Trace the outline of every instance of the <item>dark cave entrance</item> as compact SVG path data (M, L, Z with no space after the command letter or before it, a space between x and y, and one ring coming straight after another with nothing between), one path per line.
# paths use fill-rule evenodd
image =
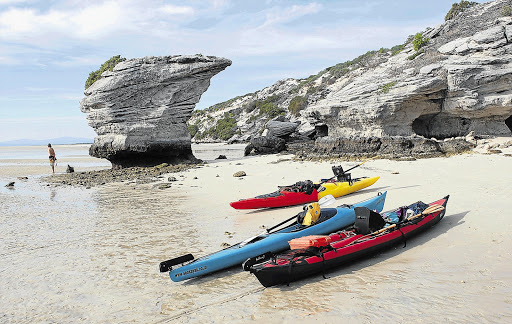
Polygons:
M512 116L508 117L505 121L506 126L508 127L511 132L512 132Z
M315 138L322 137L328 136L328 126L325 124L321 124L323 125L319 125L315 126L315 132L316 130Z
M412 130L417 134L427 138L431 138L442 139L460 136L465 136L470 132L471 120L463 117L456 117L444 114L426 114L419 117L412 122Z

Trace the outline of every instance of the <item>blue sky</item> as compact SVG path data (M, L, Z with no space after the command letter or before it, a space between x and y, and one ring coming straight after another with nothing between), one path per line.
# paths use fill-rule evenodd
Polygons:
M199 53L230 58L234 64L213 78L210 87L196 107L201 109L237 96L261 89L287 77L302 78L316 73L325 68L356 57L369 50L401 44L410 35L441 23L454 1L364 0L318 1L229 0L181 1L149 0L144 1L126 0L66 0L0 0L0 142L18 139L47 139L65 136L94 138L95 132L87 125L86 116L78 109L88 74L112 56L119 54L125 58Z

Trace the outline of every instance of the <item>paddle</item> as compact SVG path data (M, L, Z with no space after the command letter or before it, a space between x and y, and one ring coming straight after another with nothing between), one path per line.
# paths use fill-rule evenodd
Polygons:
M377 157L373 157L371 158L370 158L344 171L344 173L348 173L347 172L352 170L356 168L373 159ZM334 176L330 178L320 182L319 184L318 182L318 186L333 179L337 177L338 176Z
M187 254L182 256L165 261L160 263L160 272L167 272L172 270L172 266L184 263L195 259L192 254ZM296 218L298 216L296 215L266 230L261 233L242 242L240 244L241 247L249 243L254 240L263 235L269 234L271 230L272 230ZM335 202L335 198L331 195L326 196L321 198L318 202L321 207L327 206Z
M428 207L422 212L409 218L406 219L401 223L409 221L424 215L430 214L441 211L445 209L443 206L435 204ZM389 229L393 228L397 226L397 224L393 224L389 226L381 229L370 234L368 235L374 235L379 234Z
M369 234L363 235L355 240L344 246L354 245L357 244L363 240L374 235L376 235L393 228L397 226L397 224L406 222L410 221L421 216L430 214L441 211L445 209L445 207L440 205L435 204L428 207L422 212L409 218L405 219L402 221L396 224L393 224L389 226Z
M351 170L356 168L357 167L358 167L371 160L376 158L377 157L373 157L371 158L370 158L353 167L348 169L349 170L345 170L345 172L351 171Z
M297 218L297 215L294 216L270 228L266 229L261 233L255 236L249 238L241 242L240 245L241 247L246 245L256 239L264 235L270 234L270 230L271 231L288 222L292 220ZM318 200L320 207L324 207L329 205L335 202L335 198L331 195L327 195Z

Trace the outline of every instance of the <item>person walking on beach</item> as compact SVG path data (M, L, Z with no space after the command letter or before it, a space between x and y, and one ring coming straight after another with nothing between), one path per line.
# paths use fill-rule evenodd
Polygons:
M49 162L52 169L52 173L54 174L55 172L54 170L56 159L57 161L55 152L50 143L48 144L48 148Z

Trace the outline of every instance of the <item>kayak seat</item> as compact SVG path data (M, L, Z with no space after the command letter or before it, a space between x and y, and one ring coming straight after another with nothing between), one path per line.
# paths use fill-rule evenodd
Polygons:
M337 214L337 210L334 208L326 208L320 210L320 215L319 215L317 220L311 225L313 225L317 224L329 219L335 215ZM297 223L302 226L296 230L301 230L305 227L307 227L307 225L302 225L306 214L307 210L305 210L297 214Z
M384 227L386 222L380 214L369 209L365 207L355 207L354 209L356 217L354 227L357 233L364 235L377 231Z
M320 223L331 218L337 214L337 210L334 208L324 208L326 209L322 209L321 208L320 215L315 223L316 224Z

